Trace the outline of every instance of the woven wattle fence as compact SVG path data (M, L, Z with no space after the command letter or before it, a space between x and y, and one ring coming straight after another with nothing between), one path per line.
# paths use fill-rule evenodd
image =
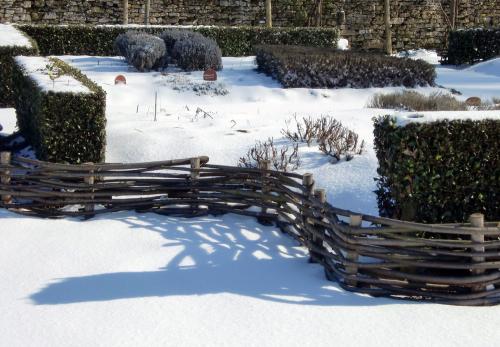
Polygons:
M481 215L471 215L471 224L427 225L358 214L333 207L325 200L325 190L315 189L312 175L302 175L269 170L266 162L261 170L208 164L208 157L134 164L94 164L70 165L49 163L17 157L11 158L10 153L2 152L0 168L0 182L1 207L20 213L42 217L87 216L117 211L130 210L185 217L230 213L256 217L261 223L274 224L310 250L311 261L322 264L328 279L338 282L344 289L374 295L461 305L491 305L500 303L500 229L497 223L485 223Z

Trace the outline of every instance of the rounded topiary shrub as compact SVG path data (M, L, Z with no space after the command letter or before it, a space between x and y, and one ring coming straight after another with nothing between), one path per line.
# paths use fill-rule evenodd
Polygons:
M184 70L188 71L201 70L212 68L216 70L222 70L222 54L220 49L216 42L212 39L208 38L198 34L185 39L181 39L176 42L173 48L172 54L176 58L178 66Z
M171 28L173 29L168 29L162 32L159 36L164 42L167 50L168 62L172 63L176 63L178 57L176 55L174 51L174 47L176 42L182 40L188 40L196 36L202 36L202 35L189 30L177 29Z
M119 35L116 39L114 44L116 52L125 57L128 63L132 65L141 72L162 67L164 63L166 52L165 44L163 40L155 36L140 32L130 31L129 32Z

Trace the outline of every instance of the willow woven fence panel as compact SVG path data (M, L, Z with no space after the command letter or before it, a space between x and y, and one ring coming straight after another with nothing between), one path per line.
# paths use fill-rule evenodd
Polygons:
M463 224L431 225L415 223L359 214L334 207L326 201L324 190L315 189L312 175L270 171L268 162L260 169L234 167L208 164L208 157L133 164L92 164L72 165L48 163L19 157L10 158L10 153L2 152L0 168L0 182L1 207L23 214L52 218L67 216L79 216L90 217L98 214L127 210L185 217L232 213L255 217L263 224L275 224L310 250L311 261L323 265L327 278L347 290L379 296L462 305L492 305L500 303L500 227L496 222L484 223L481 215L471 215L471 223Z

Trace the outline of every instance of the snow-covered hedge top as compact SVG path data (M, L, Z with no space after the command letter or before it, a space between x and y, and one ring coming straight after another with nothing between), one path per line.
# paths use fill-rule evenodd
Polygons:
M444 120L463 120L467 119L474 120L478 120L491 119L500 121L500 111L448 111L444 112L416 113L403 113L394 115L395 120L397 125L402 127L407 125L411 123L429 123Z
M62 93L91 93L91 91L80 82L73 77L68 75L63 75L53 80L51 79L48 66L54 66L52 62L46 57L17 56L15 57L16 63L22 67L26 75L29 75L38 85L43 91L48 92L50 91Z
M32 44L28 39L23 33L13 26L8 24L0 24L0 47L5 46L11 46L32 48Z

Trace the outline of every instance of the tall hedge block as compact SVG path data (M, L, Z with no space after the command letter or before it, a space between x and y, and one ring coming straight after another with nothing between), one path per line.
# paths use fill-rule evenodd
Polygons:
M375 118L375 147L379 163L378 174L378 202L381 215L391 217L430 223L465 222L470 214L477 212L485 214L487 220L500 220L500 119L484 120L444 120L427 123L411 123L404 126L398 125L395 119L389 116Z
M478 28L474 29L465 29L453 31L450 32L448 38L448 49L443 63L456 65L467 64L473 64L477 62L490 59L495 57L500 56L500 28L493 28L489 29L485 28Z
M14 81L16 96L16 108L19 128L31 142L36 151L38 159L47 161L71 163L100 162L104 161L106 136L105 132L106 120L105 116L106 98L105 93L100 87L90 80L78 70L57 59L51 58L51 62L63 75L59 78L64 81L64 76L70 76L80 83L87 92L68 92L50 89L43 85L26 70L25 66L16 60Z
M0 46L0 107L12 107L15 103L15 97L13 81L14 73L15 69L14 65L14 56L21 55L29 56L38 54L38 50L36 45L33 41L32 47L13 46Z

